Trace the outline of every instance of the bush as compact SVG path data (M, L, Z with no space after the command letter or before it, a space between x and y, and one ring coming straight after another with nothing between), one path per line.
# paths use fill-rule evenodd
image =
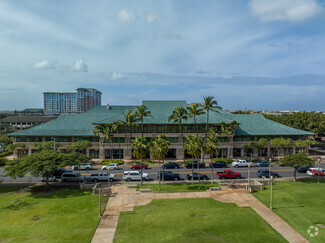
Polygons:
M112 161L110 160L104 160L100 163L102 163L102 165L106 165L111 163L115 163L119 165L123 165L124 163L124 161L123 160L113 159Z
M154 160L156 161L154 162L150 160L146 160L142 162L143 164L148 164L146 165L154 164L158 163L158 160ZM141 162L142 161L134 161L136 162L133 161L129 164L133 165L139 163L141 163ZM162 160L161 161L162 163Z
M0 157L5 157L9 155L12 155L14 153L12 151L8 151L6 152L0 153Z
M7 159L3 158L0 158L0 167L5 166Z
M216 158L212 160L214 161L212 162L223 161L226 163L231 163L235 160L228 158Z

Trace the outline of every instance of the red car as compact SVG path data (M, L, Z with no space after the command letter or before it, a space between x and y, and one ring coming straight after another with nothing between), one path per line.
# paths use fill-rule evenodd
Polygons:
M319 173L319 176L325 176L325 170L320 168L318 172L318 169L313 169L311 173L315 174L314 175L314 176L318 176Z
M141 169L141 163L137 163L137 164L131 166L130 169ZM142 169L148 169L148 165L146 164L142 163Z
M241 173L232 171L233 170L226 170L222 172L217 172L216 175L219 176L220 179L240 179L241 177Z

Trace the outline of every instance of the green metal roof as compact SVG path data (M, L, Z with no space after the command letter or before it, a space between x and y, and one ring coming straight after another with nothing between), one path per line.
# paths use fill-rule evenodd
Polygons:
M123 112L130 109L136 109L136 106L114 106L110 105L108 111L106 106L97 106L90 110L80 114L62 114L56 119L32 128L10 134L10 136L92 136L94 124L107 123L111 123L115 121L124 119ZM213 124L222 122L229 123L233 121L238 121L240 124L240 129L236 129L236 135L312 135L313 133L303 131L291 128L267 119L263 115L257 114L233 114L223 110L219 110L219 113L210 111L209 116L209 123ZM189 105L184 101L152 101L146 100L142 103L146 105L151 112L152 116L144 120L144 124L168 124L173 122L168 122L168 118L175 107L183 106L184 108ZM197 123L206 123L206 114L196 117ZM194 124L193 118L190 118L182 123L186 124Z

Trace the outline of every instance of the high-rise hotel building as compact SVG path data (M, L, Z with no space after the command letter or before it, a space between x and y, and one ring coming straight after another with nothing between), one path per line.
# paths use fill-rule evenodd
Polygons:
M76 92L44 92L44 116L55 116L64 113L80 113L88 110L96 106L101 106L101 92L94 89L82 88L78 88Z

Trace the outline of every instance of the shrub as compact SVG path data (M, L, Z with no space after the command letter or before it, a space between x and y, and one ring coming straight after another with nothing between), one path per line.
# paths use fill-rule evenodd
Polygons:
M0 158L0 167L5 166L7 159L3 158Z
M6 152L0 153L0 157L5 157L9 155L12 155L14 153L12 151L8 151Z
M226 163L231 163L235 160L228 158L216 158L212 160L214 161L212 162L223 161Z
M142 162L143 164L148 164L146 165L154 164L158 163L158 160L157 160L154 162L150 160L146 160ZM136 162L133 161L129 164L133 165L139 163L141 163L141 162L142 161L134 161ZM162 163L162 160L161 161Z
M123 160L113 159L112 161L110 160L104 160L100 163L102 163L102 165L106 165L112 163L117 163L119 165L123 165L124 163L124 161Z

